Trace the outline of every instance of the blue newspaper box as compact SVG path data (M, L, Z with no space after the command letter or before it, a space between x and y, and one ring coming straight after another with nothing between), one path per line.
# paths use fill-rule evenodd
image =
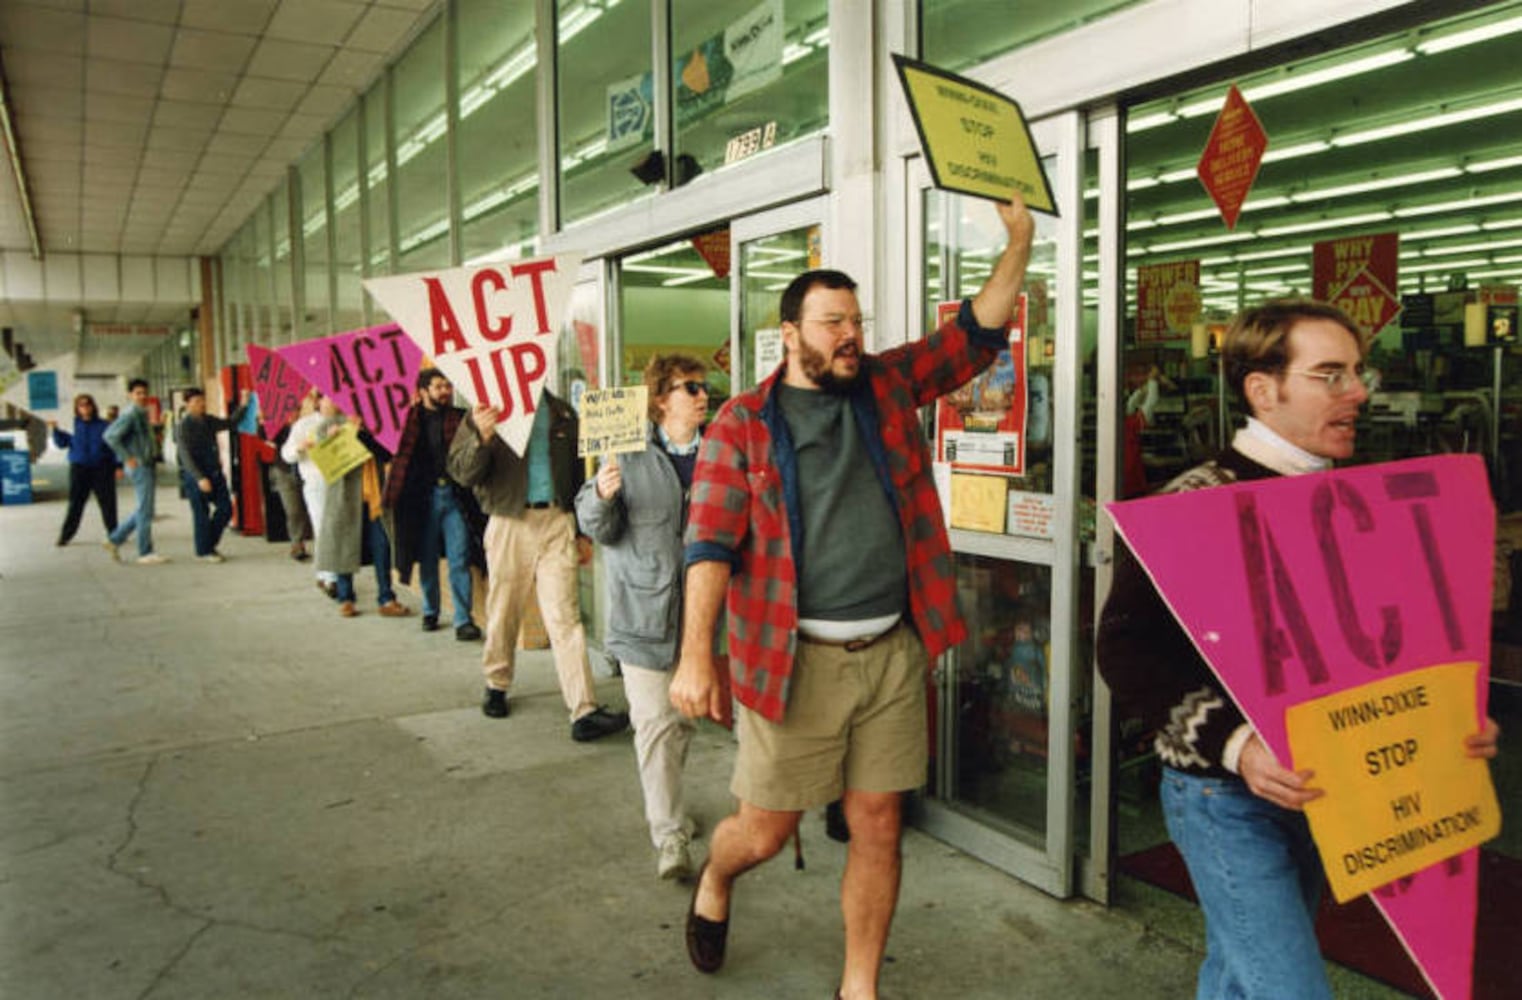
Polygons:
M31 503L33 499L31 485L31 471L28 451L20 450L0 450L0 501L7 505Z

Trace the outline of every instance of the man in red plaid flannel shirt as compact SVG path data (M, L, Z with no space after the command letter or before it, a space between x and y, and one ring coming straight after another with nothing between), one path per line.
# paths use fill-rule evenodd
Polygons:
M961 305L959 316L924 339L875 355L864 352L862 318L853 280L837 271L811 271L794 280L782 296L781 316L786 363L760 385L726 403L705 435L695 472L687 536L686 603L681 657L669 694L685 715L726 719L730 702L713 655L715 627L727 592L728 642L740 743L733 786L740 810L716 826L708 860L697 879L687 923L688 953L699 970L713 973L723 962L733 879L774 855L795 831L803 811L842 798L852 837L841 891L847 943L839 997L876 997L878 975L898 892L902 793L923 783L927 765L925 673L932 659L966 636L955 606L955 570L917 411L986 369L1007 344L1005 326L1017 305L1035 228L1019 195L998 210L1009 240L981 291Z

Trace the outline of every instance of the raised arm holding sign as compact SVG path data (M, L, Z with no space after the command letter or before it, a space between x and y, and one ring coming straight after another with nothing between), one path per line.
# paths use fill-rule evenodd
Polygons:
M1427 459L1329 472L1333 460L1352 456L1358 411L1368 397L1360 376L1366 341L1352 320L1330 305L1305 300L1272 302L1241 314L1226 336L1223 352L1228 380L1252 415L1227 450L1168 484L1163 496L1110 506L1124 540L1099 632L1099 666L1123 711L1158 728L1155 748L1165 767L1161 798L1170 833L1186 862L1207 920L1208 952L1200 973L1200 995L1330 997L1312 924L1322 868L1304 811L1334 810L1354 792L1340 753L1356 752L1353 766L1380 771L1387 811L1424 808L1409 766L1417 757L1461 768L1464 756L1493 755L1496 730L1473 723L1483 712L1491 556L1485 529L1495 522L1482 467L1467 458ZM1438 994L1448 1000L1469 997L1477 871L1472 849L1374 898ZM1388 694L1405 707L1446 704L1447 722L1425 707L1402 717L1423 727L1383 740L1375 727L1327 756L1306 740L1293 752L1285 711L1306 702L1347 729ZM1387 692L1364 688L1411 671L1467 661L1480 666L1466 677L1469 703L1456 705L1414 680ZM1464 801L1466 831L1499 821L1478 791ZM1315 701L1331 694L1346 699L1331 706Z

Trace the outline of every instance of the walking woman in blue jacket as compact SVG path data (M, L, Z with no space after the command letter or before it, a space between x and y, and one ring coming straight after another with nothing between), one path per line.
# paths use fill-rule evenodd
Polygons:
M49 422L54 443L58 448L67 448L70 467L70 491L67 512L56 544L61 547L68 544L77 532L88 497L93 493L97 500L108 535L117 528L116 456L102 438L109 422L100 416L92 395L83 393L76 396L74 402L75 423L72 434L61 430L55 422Z

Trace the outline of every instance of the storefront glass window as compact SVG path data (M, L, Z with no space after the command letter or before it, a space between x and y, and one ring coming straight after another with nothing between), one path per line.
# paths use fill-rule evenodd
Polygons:
M558 19L556 101L558 120L561 220L567 224L624 203L641 194L658 190L663 173L651 168L642 180L632 170L648 163L646 157L653 151L655 110L651 58L650 4L608 0L556 0L556 14Z
M390 199L392 190L386 157L387 135L385 104L386 81L382 78L364 97L362 107L365 123L364 167L367 180L368 207L366 212L369 223L369 266L366 276L391 273L391 251L392 237Z
M438 18L423 32L397 63L393 72L394 129L399 265L402 273L450 265L445 139L447 128L445 109L443 18Z
M684 183L701 171L710 171L826 127L828 120L828 82L829 26L826 0L695 0L672 0L674 114L676 122L676 183Z
M924 60L944 69L956 70L981 63L1017 47L1077 28L1131 4L1137 0L1038 0L1020 3L1017 14L1006 0L921 0L920 13Z
M302 338L332 333L329 313L330 301L328 281L329 256L327 223L325 208L325 173L322 142L318 141L298 162L297 170L300 181L299 214L304 267L302 276L305 316L301 329Z
M728 357L730 314L729 280L717 278L689 239L684 239L626 258L621 263L621 304L623 357L613 372L617 385L640 384L645 366L653 354L679 352L695 356L713 371L713 382L728 381L719 361ZM710 395L710 405L715 410L726 394L716 391ZM725 257L728 250L725 228Z
M271 344L283 344L291 342L295 339L293 316L293 277L291 269L291 252L289 217L289 185L283 181L271 195L274 266L274 300L276 304L276 322Z
M331 140L334 201L334 233L336 244L334 267L337 279L337 299L335 311L335 327L340 330L349 330L363 325L363 289L361 283L361 229L360 220L358 131L357 112L351 112L342 119L332 132Z
M503 5L497 0L460 0L458 7L459 29L459 125L456 144L463 219L463 259L467 262L490 257L519 256L530 251L537 231L538 199L536 100L536 59L533 4Z

